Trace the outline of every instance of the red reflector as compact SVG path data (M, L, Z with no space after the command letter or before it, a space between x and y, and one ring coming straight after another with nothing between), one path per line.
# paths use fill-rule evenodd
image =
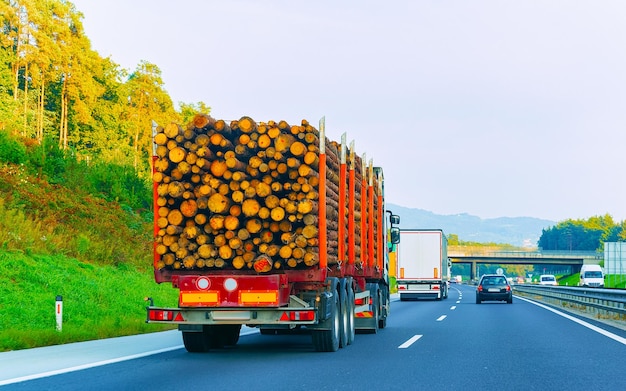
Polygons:
M365 304L365 300L361 298L362 299L355 299L355 305L361 305Z
M282 316L280 317L280 321L311 321L315 319L315 312L313 311L291 311L289 312L284 312Z
M312 311L303 311L301 312L293 312L289 315L291 315L291 320L313 320L314 318L314 312Z
M174 319L174 321L179 322L183 322L184 320L184 319L181 313L179 312Z
M398 289L401 290L406 290L406 287L402 286L399 286Z
M435 285L432 289L437 290L441 289L440 288L439 285Z

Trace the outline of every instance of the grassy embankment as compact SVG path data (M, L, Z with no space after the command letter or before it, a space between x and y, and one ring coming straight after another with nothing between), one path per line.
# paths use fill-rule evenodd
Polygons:
M149 210L140 211L81 190L77 184L52 185L42 176L34 176L20 166L1 164L0 169L0 315L0 351L12 350L164 330L162 326L145 323L145 296L152 296L158 305L177 305L176 291L168 284L157 285L153 280L151 253L152 218ZM57 295L63 296L63 331L56 331L55 299ZM74 179L78 182L89 179L89 174L78 172ZM108 166L108 175L121 177Z
M605 287L608 288L626 289L626 276L622 275L607 275L605 279ZM578 273L575 274L561 277L562 276L557 276L558 281L559 285L564 286L578 286L579 280L580 282L580 277Z

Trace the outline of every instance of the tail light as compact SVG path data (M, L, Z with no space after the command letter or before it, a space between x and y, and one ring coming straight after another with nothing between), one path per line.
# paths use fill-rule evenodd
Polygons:
M477 289L480 293L481 291L482 293L483 289L482 285L478 285Z
M174 319L174 315L173 311L159 310L149 310L149 318L150 320L159 321L171 321Z

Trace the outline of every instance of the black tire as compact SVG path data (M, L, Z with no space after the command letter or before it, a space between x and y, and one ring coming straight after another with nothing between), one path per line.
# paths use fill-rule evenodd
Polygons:
M345 279L342 279L342 283L339 290L340 312L340 336L339 347L342 348L348 345L349 322L348 315L348 308L347 291L345 285Z
M379 290L378 286L376 286L375 291L373 295L374 301L372 308L373 306L373 317L376 321L374 323L374 327L371 331L372 334L376 334L378 332L379 326L379 322L378 322L380 315L380 297Z
M331 318L329 322L331 326L330 330L312 330L312 339L315 350L319 352L335 352L339 349L341 320L340 317L340 304L337 289L335 288L333 292L333 302Z
M219 340L219 345L224 346L233 346L238 343L241 325L221 325L217 326L214 326L213 333L213 340Z
M481 304L481 300L477 294L476 299L476 304Z
M349 325L348 330L348 337L347 341L348 345L352 344L354 341L356 332L355 327L355 295L351 279L347 280L347 285L348 321Z
M260 328L260 334L263 335L276 335L278 334L278 330L276 329Z
M507 300L507 304L511 304L513 303L513 299L511 295Z
M209 351L211 347L210 338L207 338L206 325L203 332L194 332L182 331L183 342L186 350L191 353L205 353Z
M379 329L384 329L386 326L386 322L388 314L386 310L383 310L384 306L389 304L390 300L388 288L384 286L380 289L379 310L379 314L380 318L378 321L378 325Z

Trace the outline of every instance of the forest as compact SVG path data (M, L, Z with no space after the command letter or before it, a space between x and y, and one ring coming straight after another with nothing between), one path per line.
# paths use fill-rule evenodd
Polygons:
M159 66L143 61L133 70L124 69L109 58L103 58L93 49L82 25L82 15L71 2L64 0L1 0L0 5L0 19L2 31L0 38L0 143L6 143L0 150L0 160L9 163L28 165L33 172L53 178L57 167L50 163L56 157L69 158L94 169L105 165L110 168L101 172L122 172L124 177L131 176L135 179L121 183L144 184L149 188L150 178L150 157L152 153L152 121L163 124L170 121L185 123L197 112L209 113L211 108L203 102L189 103L180 102L175 106L164 87ZM544 230L537 245L544 250L600 251L605 241L626 241L626 222L616 223L609 214L582 220L566 220ZM131 205L150 206L150 192L121 189L115 197L129 199L131 195L145 199L135 200ZM37 149L37 153L19 153L20 148ZM100 190L105 186L116 187L105 181L100 184Z
M132 71L123 69L109 58L102 58L93 48L82 26L82 15L71 2L63 0L1 0L0 5L0 19L2 31L0 38L0 129L19 137L27 143L54 143L62 150L72 153L80 159L105 161L132 167L141 178L148 178L151 149L152 120L161 123L174 120L182 123L197 111L207 113L211 110L203 103L188 104L180 102L177 110L165 88L158 65L143 61Z

